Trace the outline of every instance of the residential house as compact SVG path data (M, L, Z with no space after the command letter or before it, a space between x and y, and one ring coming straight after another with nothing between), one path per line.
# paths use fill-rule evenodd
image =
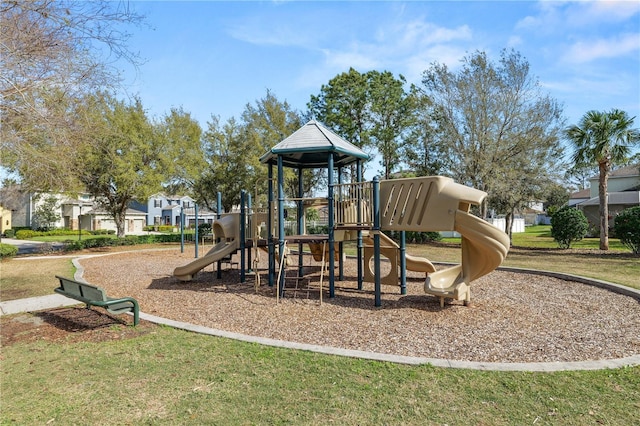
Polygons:
M624 209L636 206L640 206L640 164L637 164L613 170L609 175L608 184L608 194L609 224L610 228L614 226L615 217ZM599 196L598 192L599 184L599 176L595 175L589 179L590 185L588 199L574 204L583 211L589 222L595 226L599 223ZM574 193L571 198L575 200L575 195L580 193Z
M196 203L191 197L187 196L167 195L162 193L158 193L151 196L145 204L137 202L131 206L146 213L146 222L147 226L153 226L166 225L179 227L181 214L185 215L185 226L189 227L195 225L195 209ZM212 223L218 215L215 213L201 208L198 212L198 223Z
M39 227L37 211L48 199L53 198L55 202L55 208L58 212L58 219L49 225L55 228L64 228L74 230L117 230L114 220L106 211L98 206L93 197L85 193L80 194L76 197L72 197L59 193L28 193L24 192L18 201L16 209L12 211L12 226L17 227L30 227L35 228ZM144 212L133 209L127 209L125 219L125 233L142 233L147 216Z

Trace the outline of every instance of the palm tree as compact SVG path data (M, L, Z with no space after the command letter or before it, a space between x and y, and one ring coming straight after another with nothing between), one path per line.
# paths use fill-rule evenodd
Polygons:
M605 251L609 249L608 234L608 210L607 189L608 177L613 165L626 162L632 152L632 148L640 143L640 130L631 128L635 117L629 117L625 111L613 109L609 112L589 111L583 116L578 125L573 125L566 129L565 134L567 138L573 145L574 151L573 160L577 166L597 163L599 171L599 204L600 226L600 249Z

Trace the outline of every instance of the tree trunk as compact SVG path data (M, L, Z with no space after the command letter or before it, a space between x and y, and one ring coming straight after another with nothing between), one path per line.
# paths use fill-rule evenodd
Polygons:
M120 238L124 238L125 236L125 215L123 214L117 214L115 215L114 216L114 221L116 225L117 231L117 237Z
M608 196L607 192L608 176L610 167L608 161L599 163L599 205L600 227L600 249L605 251L609 249L609 231Z
M512 208L505 216L505 228L504 232L509 236L509 240L512 241L512 227L513 221L514 211Z

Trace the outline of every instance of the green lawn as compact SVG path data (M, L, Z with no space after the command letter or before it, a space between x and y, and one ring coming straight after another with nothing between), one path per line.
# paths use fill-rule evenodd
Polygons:
M640 368L624 368L615 370L549 373L489 372L400 365L269 347L200 335L168 328L142 325L137 337L96 342L53 343L41 340L16 344L3 348L1 424L217 424L221 425L276 424L328 424L361 425L386 424L425 425L529 425L623 425L640 424ZM108 331L116 333L124 326L117 326Z

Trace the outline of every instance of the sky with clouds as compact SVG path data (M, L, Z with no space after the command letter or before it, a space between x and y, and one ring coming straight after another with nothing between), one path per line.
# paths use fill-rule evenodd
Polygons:
M287 1L239 2L197 1L193 2L141 1L131 3L134 9L146 17L147 27L133 29L129 46L147 61L137 70L123 66L129 91L140 96L145 107L155 116L163 115L172 107L181 107L192 114L204 128L211 115L239 118L246 105L264 97L268 89L281 101L286 101L295 109L304 111L311 95L318 95L322 84L352 67L361 72L375 69L404 75L410 83L420 84L422 72L435 62L457 69L463 56L482 50L493 60L497 60L502 49L513 48L529 61L531 74L539 79L541 87L563 105L568 124L574 124L589 110L623 109L636 118L635 127L640 127L640 1L629 1L532 2L526 1L411 1L401 2Z

